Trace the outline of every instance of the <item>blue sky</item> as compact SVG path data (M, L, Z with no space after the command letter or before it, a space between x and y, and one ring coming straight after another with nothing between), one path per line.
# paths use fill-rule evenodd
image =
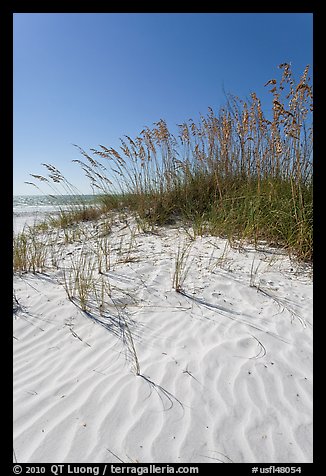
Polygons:
M14 19L14 194L32 194L38 191L23 182L31 180L30 173L46 173L41 163L52 163L85 194L91 190L78 167L72 160L82 158L73 144L77 144L86 150L99 145L118 147L120 137L127 135L134 137L146 126L150 126L161 118L166 120L172 131L178 124L191 118L195 121L211 107L217 112L226 103L225 92L230 92L245 100L255 90L265 109L271 108L271 96L264 84L270 79L280 76L279 63L291 62L294 75L299 77L307 64L313 65L313 15L305 13L120 13L85 14L81 13L16 13Z

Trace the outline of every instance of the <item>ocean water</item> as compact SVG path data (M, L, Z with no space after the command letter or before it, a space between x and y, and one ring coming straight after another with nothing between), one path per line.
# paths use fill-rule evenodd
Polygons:
M33 225L42 221L51 214L54 215L63 209L68 209L75 205L83 203L88 204L96 202L96 195L84 195L80 196L62 195L58 196L48 195L17 195L13 197L13 229L14 233L18 233L22 231L24 227Z

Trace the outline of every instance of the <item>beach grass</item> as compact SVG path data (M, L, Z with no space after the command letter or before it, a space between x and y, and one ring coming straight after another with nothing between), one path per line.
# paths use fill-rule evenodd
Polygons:
M227 105L221 109L217 115L210 108L206 116L201 116L199 123L191 121L179 125L179 138L175 137L169 130L165 121L161 119L151 128L145 128L135 140L128 136L121 140L120 151L103 146L91 150L93 157L81 149L85 161L77 161L93 180L92 184L102 192L102 200L108 208L126 207L136 212L141 222L149 228L170 223L177 219L190 223L197 234L207 233L226 236L231 239L264 240L283 247L303 260L312 260L313 254L312 234L313 194L312 171L312 126L308 121L312 108L312 89L309 83L307 66L297 84L294 79L289 64L279 66L283 73L278 84L275 79L268 82L272 98L271 118L267 119L263 113L260 101L254 92L248 102L229 96ZM117 180L106 180L108 171Z
M54 224L65 228L78 221L95 220L113 210L121 212L126 211L136 214L139 229L145 232L153 232L155 227L180 222L192 227L194 237L206 234L227 237L231 243L235 240L258 242L262 241L284 248L287 252L301 260L312 261L313 257L312 102L312 89L308 65L297 82L288 63L279 65L280 79L272 79L265 84L271 94L271 110L264 113L259 99L254 92L246 101L232 95L227 95L227 102L216 115L211 107L196 124L192 119L178 125L178 136L172 134L163 118L150 127L145 127L135 139L127 136L121 139L120 150L102 145L88 152L76 145L83 158L75 160L90 181L92 189L97 191L97 203L91 206L80 204L72 210L62 212ZM65 190L77 196L75 189L53 165L43 164L48 170L48 177L33 174L34 178L51 185L61 184Z
M176 255L175 256L175 264L173 278L173 287L177 293L181 292L188 273L190 269L191 265L191 261L189 261L190 254L191 248L191 241L190 244L185 243L183 244L179 243Z
M47 238L44 234L37 233L37 230L33 227L25 227L23 231L13 236L13 271L19 273L30 272L35 273L42 272L46 269L46 264L49 253Z

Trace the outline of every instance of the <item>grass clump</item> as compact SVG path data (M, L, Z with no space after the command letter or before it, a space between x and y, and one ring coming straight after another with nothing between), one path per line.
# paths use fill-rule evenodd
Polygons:
M77 260L71 260L71 266L69 270L63 269L64 287L68 297L71 301L77 300L82 311L87 311L89 308L90 298L94 288L94 275L95 267L94 263L90 261L84 253L82 253Z
M32 227L24 230L13 237L13 271L19 273L30 272L34 273L43 272L46 266L46 262L48 257L48 249L47 244L44 238L35 231Z
M175 258L175 264L173 278L173 287L177 293L181 293L183 288L184 283L191 266L191 263L189 263L189 257L191 248L191 244L184 244L183 246L179 243L177 252Z
M98 213L105 213L113 209L127 209L136 213L139 226L145 231L153 231L157 225L165 225L181 220L192 226L195 234L211 233L234 239L257 241L263 240L286 249L302 260L313 260L312 233L313 193L312 170L312 90L308 65L297 82L288 63L280 64L281 78L268 80L265 85L271 93L271 110L264 114L259 98L253 92L246 101L228 94L226 105L215 114L211 107L196 124L192 119L179 125L178 135L173 135L162 118L151 127L145 127L136 138L125 136L122 140L119 150L101 145L89 153L77 146L83 158L75 161L82 169L90 181L92 188L98 192ZM67 188L72 188L53 166L46 165L51 180L64 182ZM82 220L83 213L73 219Z

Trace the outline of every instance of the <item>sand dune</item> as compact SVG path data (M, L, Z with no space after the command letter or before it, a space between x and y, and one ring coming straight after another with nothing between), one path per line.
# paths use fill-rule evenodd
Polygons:
M135 232L127 260L118 260L121 235L127 248L129 231L117 226L112 233L112 265L102 276L111 284L112 304L102 315L94 308L86 314L68 299L62 283L62 269L50 270L48 274L14 276L14 286L19 305L14 314L14 450L18 462L78 462L243 463L296 463L312 461L312 281L310 268L292 261L278 250L264 247L259 250L243 245L240 249L230 248L226 240L213 237L199 237L191 243L185 269L189 267L180 294L172 287L178 245L186 243L189 237L183 230L175 228L160 230L157 235ZM92 246L90 242L67 245L61 256L61 266L68 267L71 259Z

